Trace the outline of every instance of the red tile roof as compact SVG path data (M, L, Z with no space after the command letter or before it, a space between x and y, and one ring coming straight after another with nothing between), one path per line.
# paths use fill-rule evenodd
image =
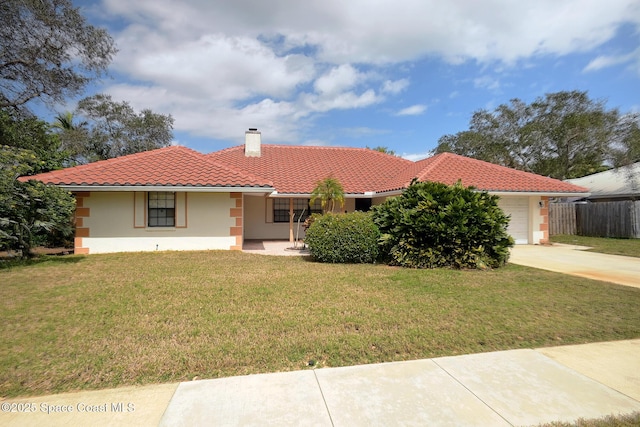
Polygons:
M261 157L246 157L244 153L244 145L234 147L209 154L210 158L256 175L264 177L273 182L274 186L279 193L296 194L310 194L319 180L331 176L339 180L347 194L375 191L385 186L387 182L412 165L411 161L369 149L359 148L308 146L292 146L261 144Z
M164 186L253 187L272 186L270 181L219 163L203 154L182 146L171 146L159 149L92 163L22 178L22 180L35 179L47 183L59 185L122 186Z
M433 181L451 184L461 180L463 185L476 187L480 190L502 192L577 193L587 193L588 189L557 180L449 153L444 153L416 162L368 149L358 148L303 146L261 145L261 157L245 157L243 145L205 155L181 146L173 146L23 178L21 180L36 179L49 184L87 186L178 186L225 187L271 187L281 194L309 194L320 180L332 175L341 182L346 194L362 194L366 192L387 192L405 189L415 176L422 181Z
M535 174L517 170L470 158L450 153L442 153L417 162L393 179L383 191L395 190L407 187L414 177L421 181L433 181L451 185L460 180L464 186L472 186L480 190L502 192L530 192L553 193L587 193L588 189L550 178Z

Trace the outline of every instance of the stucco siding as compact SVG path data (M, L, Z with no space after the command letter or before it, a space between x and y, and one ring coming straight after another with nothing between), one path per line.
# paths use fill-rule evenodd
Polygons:
M257 239L270 240L289 239L290 235L290 223L273 222L272 205L273 200L262 196L245 196L244 201L244 216L245 222L244 235L245 239ZM339 210L336 207L336 212L353 212L355 209L355 198L345 199L345 204L343 208ZM299 230L297 222L295 221L293 231L293 238L300 237L298 238L303 239L305 235L304 229L301 222Z
M230 210L236 206L236 202L226 193L176 193L175 203L176 215L176 227L148 227L142 218L146 218L145 212L139 212L142 207L146 212L146 203L141 203L141 193L125 192L91 192L90 196L84 199L84 206L89 209L90 215L83 219L83 225L88 231L82 239L82 246L92 253L167 250L187 250L230 249L236 242L236 237L231 236L230 229L236 225L236 220L230 216Z
M344 205L341 210L339 206L336 207L336 212L351 212L355 211L355 199L351 198L346 198L345 201Z
M273 222L272 215L267 215L267 209L273 209L271 203L267 203L267 199L263 196L244 196L244 217L245 221L244 230L244 235L245 239L265 239L263 240L289 239L289 223L277 223ZM302 227L301 228L301 234L303 234Z
M374 206L382 204L387 200L387 197L373 197L372 200L372 206Z

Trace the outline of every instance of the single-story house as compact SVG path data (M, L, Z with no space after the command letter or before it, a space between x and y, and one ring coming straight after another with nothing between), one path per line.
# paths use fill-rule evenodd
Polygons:
M569 183L587 188L590 194L586 199L592 202L604 202L628 200L640 200L640 162L627 166L613 169L579 178L565 180Z
M22 178L35 179L67 189L75 195L77 203L75 217L76 225L75 252L88 254L127 251L241 249L244 241L251 239L294 239L297 220L301 214L320 210L319 203L309 206L310 196L318 181L330 176L338 179L345 188L345 211L364 210L402 192L414 178L451 184L461 180L463 184L500 196L500 205L511 218L509 229L517 244L538 244L548 241L548 197L587 196L587 189L572 184L449 153L444 153L416 162L369 149L359 148L275 145L262 144L260 132L251 128L245 135L245 144L205 155L182 146L173 146Z

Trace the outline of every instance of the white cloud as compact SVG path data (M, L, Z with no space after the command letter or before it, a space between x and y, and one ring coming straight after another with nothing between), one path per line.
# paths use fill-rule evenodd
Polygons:
M331 96L339 94L355 86L366 78L363 74L358 72L354 67L348 64L344 64L333 68L323 75L316 79L314 86L316 92L326 96Z
M640 25L640 4L635 0L539 0L531 3L506 0L401 0L394 2L319 0L275 0L270 2L214 0L103 0L101 14L92 5L90 13L118 26L111 29L120 50L113 64L114 70L129 82L105 89L111 94L139 106L174 114L176 129L217 138L238 138L238 129L255 126L270 132L276 141L299 141L301 123L328 111L364 108L381 103L405 91L410 82L399 69L417 59L436 58L454 65L470 61L497 70L541 56L585 52L611 39L622 24ZM640 54L638 49L631 57L608 55L594 59L584 70L589 71L617 63L629 62L640 73ZM476 87L493 91L500 89L500 81L484 74L473 81ZM399 111L398 115L422 114L428 106L414 105Z
M345 128L341 129L341 133L343 133L348 136L354 138L368 137L387 134L391 131L383 129L377 129L366 127L354 127L352 128Z
M500 81L490 76L484 75L473 80L473 83L476 88L481 88L489 90L494 91L500 88Z
M381 91L386 94L390 94L394 95L399 93L406 89L409 85L409 80L405 78L406 79L400 79L392 81L393 80L387 80L383 83Z
M253 0L194 0L178 2L171 0L104 0L108 13L126 17L138 25L156 28L170 40L178 42L196 39L202 34L221 33L231 36L280 36L283 47L315 46L319 60L337 64L352 63L392 63L411 60L428 55L438 55L454 63L468 59L511 62L537 54L562 54L590 49L611 38L621 22L640 23L640 6L635 0L564 0L539 0L535 2L516 2L509 0L453 0L445 2L438 0L403 0L392 2L313 0L302 2L295 0L278 0L270 2L257 2Z
M306 94L301 97L301 104L308 112L325 112L336 109L340 110L366 107L382 101L384 99L376 94L374 90L370 89L360 94L350 91L329 97L312 94Z
M120 72L125 72L135 79L154 82L193 96L207 96L220 100L236 100L258 95L285 97L299 85L310 81L316 76L312 59L301 55L290 55L279 58L269 49L257 40L244 37L226 37L220 34L212 34L165 49L138 51L138 49L127 51L120 55L114 64ZM155 34L144 34L150 39L155 39ZM154 44L155 40L148 42Z
M634 71L640 74L640 48L638 48L628 54L618 55L601 55L592 60L584 69L585 72L594 71L620 64L630 63L630 67L634 69Z
M401 116L420 115L424 113L426 111L427 107L426 105L418 104L403 109L396 113L397 116Z
M401 157L408 160L415 161L421 160L431 156L431 152L423 152L419 153L402 153Z

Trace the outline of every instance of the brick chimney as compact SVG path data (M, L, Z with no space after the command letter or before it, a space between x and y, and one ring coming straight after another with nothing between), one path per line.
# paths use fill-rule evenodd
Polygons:
M245 157L261 157L261 132L258 131L257 128L249 128L249 130L245 132Z

